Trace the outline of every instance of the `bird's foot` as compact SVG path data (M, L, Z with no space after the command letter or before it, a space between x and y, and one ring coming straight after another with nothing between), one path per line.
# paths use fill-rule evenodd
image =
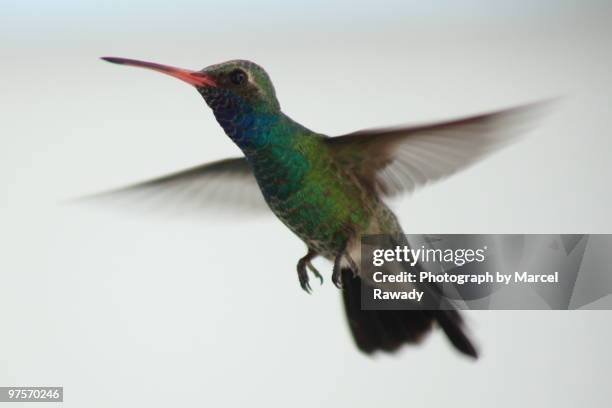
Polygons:
M324 281L323 278L323 276L321 274L314 266L311 262L308 262L307 265L308 270L320 281L320 285L322 285Z
M303 270L299 270L298 268L298 277L301 288L305 291L310 294L312 291L312 289L309 283L309 278L305 269Z
M320 281L322 285L323 281L323 277L313 265L310 261L317 256L317 253L309 249L308 253L302 258L298 262L297 267L298 277L301 288L309 294L313 291L309 283L308 270L310 270Z
M340 272L336 273L335 271L332 275L332 281L335 286L339 289L342 289L342 281Z
M333 284L339 289L342 289L342 285L341 268L340 266L342 258L341 254L335 258L333 267L332 280Z

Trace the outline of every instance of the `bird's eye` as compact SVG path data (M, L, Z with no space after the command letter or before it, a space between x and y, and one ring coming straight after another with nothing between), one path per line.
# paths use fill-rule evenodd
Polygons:
M247 80L247 75L243 70L239 69L236 69L230 73L230 79L232 83L236 85L240 85L244 84Z

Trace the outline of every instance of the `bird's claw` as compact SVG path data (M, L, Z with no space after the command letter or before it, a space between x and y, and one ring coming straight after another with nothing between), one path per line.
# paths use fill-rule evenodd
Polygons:
M343 286L342 281L341 274L339 270L334 270L333 274L332 275L332 281L336 288L341 289L342 289Z
M316 255L315 251L309 250L306 256L305 256L298 261L297 269L299 281L301 288L308 293L312 293L312 289L309 283L308 270L309 270L319 279L322 285L323 278L316 268L310 262Z
M342 284L341 264L342 254L339 254L335 259L334 261L332 277L332 281L336 288L341 289L342 289L343 285Z
M307 276L305 277L307 278L303 279L300 276L299 282L300 280L300 285L303 290L309 294L313 293L312 292L312 289L309 283L309 280Z
M312 263L308 262L306 266L316 278L318 278L320 282L320 285L323 285L324 280L323 277L320 272L316 269Z

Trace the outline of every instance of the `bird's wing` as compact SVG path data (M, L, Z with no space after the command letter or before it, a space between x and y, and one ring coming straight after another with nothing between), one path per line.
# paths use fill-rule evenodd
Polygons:
M550 103L542 102L460 119L423 125L373 129L364 130L342 136L325 139L338 163L346 169L353 172L368 187L384 195L391 196L405 192L409 193L422 186L449 176L465 168L511 142L518 136L533 126L534 122Z
M191 210L197 210L209 208L232 209L255 212L269 211L249 164L245 158L233 158L213 162L191 168L172 174L122 188L86 197L78 201L98 203L136 204L140 207L144 206L148 209L176 210L181 213Z

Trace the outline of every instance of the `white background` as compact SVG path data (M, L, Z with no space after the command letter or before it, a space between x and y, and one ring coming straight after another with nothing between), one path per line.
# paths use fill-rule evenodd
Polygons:
M439 332L394 356L365 357L353 347L337 290L329 283L330 264L319 262L328 279L309 297L299 287L294 267L305 246L272 216L255 219L231 214L202 214L201 219L168 220L61 205L64 200L240 153L222 132L198 94L183 83L158 74L108 64L96 58L107 55L141 58L195 69L232 58L252 59L269 70L285 113L314 130L335 135L366 127L449 118L555 96L566 97L553 114L525 140L451 179L394 203L407 233L612 233L610 181L612 66L612 4L602 1L450 2L335 3L311 2L308 6L266 2L254 7L251 2L137 1L102 6L92 2L9 2L2 5L0 84L0 200L0 385L63 385L68 407L197 406L426 406L514 407L518 406L605 407L610 405L609 377L612 312L472 312L465 315L483 352L476 364L456 354Z

